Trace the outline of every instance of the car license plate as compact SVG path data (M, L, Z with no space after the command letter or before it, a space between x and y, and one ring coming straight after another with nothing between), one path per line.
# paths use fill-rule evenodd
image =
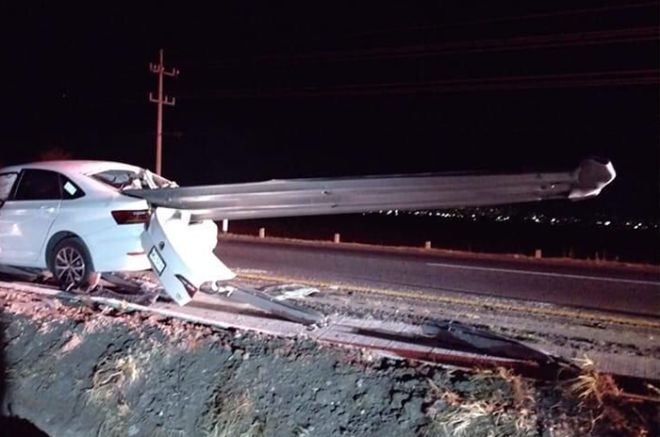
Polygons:
M156 247L152 247L148 255L149 258L153 267L156 271L159 276L162 274L166 266L166 264L159 252L157 251Z

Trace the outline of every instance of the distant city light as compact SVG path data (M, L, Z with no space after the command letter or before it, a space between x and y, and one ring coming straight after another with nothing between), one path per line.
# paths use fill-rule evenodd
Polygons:
M490 208L455 208L443 210L416 210L412 211L386 210L377 211L381 214L396 216L400 214L423 217L437 218L457 221L466 220L473 222L520 223L530 223L536 225L565 226L570 225L601 227L607 227L614 230L621 229L627 229L639 231L655 230L660 229L660 223L652 219L632 220L628 218L618 218L614 216L606 216L601 214L596 217L562 216L550 216L537 212L511 214L511 208L488 207Z

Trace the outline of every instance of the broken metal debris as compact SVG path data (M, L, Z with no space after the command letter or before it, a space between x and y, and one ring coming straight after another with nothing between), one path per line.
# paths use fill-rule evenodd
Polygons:
M279 300L277 301L292 299L302 299L320 292L320 290L316 288L298 284L284 284L280 285L269 286L261 289L268 294L275 294L274 299Z
M525 345L518 341L500 334L496 334L491 331L480 329L459 322L451 321L450 322L429 324L423 325L424 337L439 343L448 344L457 349L476 351L492 355L505 356L512 358L535 360L540 363L551 364L556 362L556 358L543 352Z
M284 302L277 298L258 290L244 287L240 288L234 287L233 291L227 294L227 298L235 302L247 304L290 321L294 321L306 325L323 324L325 316L321 313L312 309L294 305L288 302Z
M344 326L349 332L359 336L389 341L392 345L387 350L403 358L446 363L461 366L501 365L515 368L519 371L531 376L542 378L554 378L560 369L570 370L576 368L573 364L563 359L528 346L506 336L454 322L449 322L432 326L422 326L422 334L409 330L402 332L381 327L373 328L368 327Z

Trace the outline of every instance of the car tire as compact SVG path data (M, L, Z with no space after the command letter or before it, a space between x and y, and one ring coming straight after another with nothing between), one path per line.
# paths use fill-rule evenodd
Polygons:
M49 257L49 269L62 290L70 291L76 288L84 288L89 289L96 285L94 282L98 282L99 274L95 272L93 266L89 252L85 244L78 238L66 238L57 243L52 250Z

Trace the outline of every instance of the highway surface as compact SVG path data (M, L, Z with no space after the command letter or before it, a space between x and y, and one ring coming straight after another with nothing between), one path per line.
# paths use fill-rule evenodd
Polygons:
M480 296L490 296L537 301L555 304L656 317L660 317L660 268L654 271L638 271L581 264L550 265L546 263L523 262L503 257L497 260L418 253L400 253L389 251L335 247L302 245L273 241L221 239L216 250L219 257L231 268L261 270L270 274L295 278L371 287L426 290L438 293L465 293Z

